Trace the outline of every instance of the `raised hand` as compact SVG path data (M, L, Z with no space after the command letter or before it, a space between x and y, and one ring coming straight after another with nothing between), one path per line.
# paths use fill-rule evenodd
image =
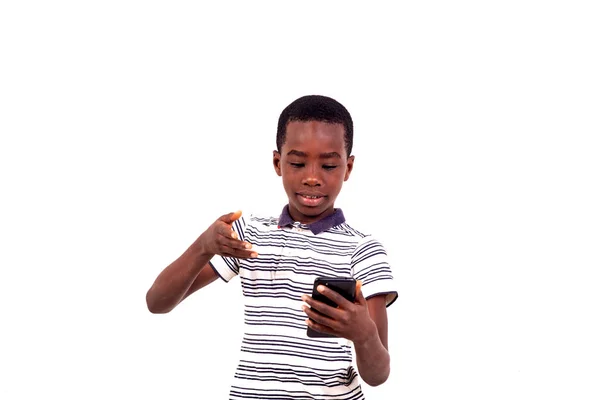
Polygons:
M211 255L216 255L239 258L253 258L257 257L257 253L252 250L252 245L247 242L241 241L233 229L232 226L235 221L239 219L242 214L241 210L221 216L198 238L198 244L202 249L203 253Z

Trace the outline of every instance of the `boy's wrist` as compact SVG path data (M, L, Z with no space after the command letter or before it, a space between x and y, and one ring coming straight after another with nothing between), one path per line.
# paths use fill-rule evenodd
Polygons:
M353 341L355 348L363 347L368 348L373 346L379 338L377 327L374 321L371 320L366 329L361 329L362 334Z
M198 237L194 245L189 248L192 254L195 259L199 259L203 261L206 260L206 262L212 258L215 254L210 252L206 243L204 233Z

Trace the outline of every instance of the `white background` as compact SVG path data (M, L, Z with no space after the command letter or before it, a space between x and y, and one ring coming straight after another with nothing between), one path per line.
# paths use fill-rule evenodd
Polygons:
M218 216L233 210L263 208L277 214L287 199L270 163L279 112L297 96L316 93L332 96L348 107L355 121L355 170L338 200L349 220L378 235L388 249L401 297L389 310L392 375L382 387L364 389L370 399L600 399L600 260L599 121L600 101L599 14L591 1L401 2L393 8L386 3L339 1L270 2L173 2L121 1L4 1L0 7L1 326L0 389L1 399L225 399L237 360L242 316L239 279L227 285L220 281L190 297L169 315L151 315L145 307L145 293L159 272L174 259Z

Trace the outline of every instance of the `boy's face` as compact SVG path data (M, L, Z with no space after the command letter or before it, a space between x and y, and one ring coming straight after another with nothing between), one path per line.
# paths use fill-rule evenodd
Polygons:
M349 177L353 166L354 156L348 157L345 150L344 129L343 124L333 124L315 121L302 122L294 121L287 124L285 142L281 149L281 153L274 151L273 156L273 161L276 173L282 177L283 185L289 200L289 211L292 218L297 221L308 224L334 213L334 203L341 190L343 184Z

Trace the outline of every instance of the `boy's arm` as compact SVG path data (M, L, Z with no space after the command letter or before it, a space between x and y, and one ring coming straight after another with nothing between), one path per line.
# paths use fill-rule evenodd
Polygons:
M256 256L249 243L241 241L231 225L242 215L240 211L222 216L218 219L176 260L162 271L146 294L146 300L149 311L153 313L168 313L184 299L197 290L213 282L218 276L208 262L216 255L239 258L248 258Z
M398 295L393 280L393 276L385 247L378 239L372 236L366 236L358 243L352 258L352 263L353 276L359 281L369 283L360 289L361 297L367 296L366 307L369 320L359 325L355 329L369 329L370 334L359 338L354 342L357 359L357 365L361 376L368 384L375 386L385 382L390 372L390 356L388 352L388 326L387 307L393 303Z
M357 360L357 365L361 378L371 386L376 386L385 382L389 376L390 372L390 357L388 351L388 324L385 295L373 296L367 300L367 305L370 317L374 324L373 331L364 342L354 342L354 344Z
M176 260L161 272L149 290L146 295L147 306L150 312L155 313L168 313L173 309L184 299L197 290L211 283L217 279L217 275L208 264L213 255L203 253L200 247L192 245Z

